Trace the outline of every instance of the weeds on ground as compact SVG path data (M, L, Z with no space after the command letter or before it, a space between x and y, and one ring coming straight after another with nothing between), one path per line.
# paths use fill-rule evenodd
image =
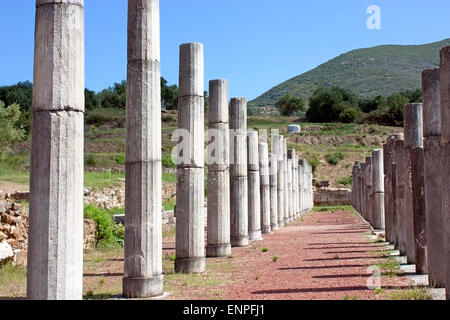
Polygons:
M406 290L401 290L392 292L388 297L392 300L433 300L433 297L431 293L425 288L420 288L417 287Z

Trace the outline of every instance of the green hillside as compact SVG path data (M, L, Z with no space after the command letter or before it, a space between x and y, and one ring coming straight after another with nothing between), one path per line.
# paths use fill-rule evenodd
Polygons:
M424 45L385 45L351 51L329 61L308 72L293 78L273 88L249 103L249 108L272 106L279 97L285 94L293 95L307 100L316 88L327 86L338 86L352 91L361 97L372 98L378 95L386 95L405 90L413 90L421 87L421 72L425 69L439 66L439 48L450 45L450 38L442 41Z

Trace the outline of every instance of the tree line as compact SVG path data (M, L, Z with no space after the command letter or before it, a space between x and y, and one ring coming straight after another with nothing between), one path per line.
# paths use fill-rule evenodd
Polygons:
M420 89L404 91L387 96L380 96L370 99L360 99L355 94L348 90L337 87L317 88L308 100L309 105L305 115L307 121L316 123L325 122L360 123L364 123L394 126L403 126L403 109L405 104L422 102L422 93ZM305 111L305 103L303 99L291 96L287 94L279 98L275 105L282 115L289 116L301 111Z

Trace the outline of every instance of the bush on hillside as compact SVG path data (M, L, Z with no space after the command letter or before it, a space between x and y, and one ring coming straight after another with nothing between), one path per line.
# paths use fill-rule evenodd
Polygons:
M358 108L358 101L356 95L347 90L336 87L329 88L318 88L309 99L309 108L306 113L307 120L311 122L334 122L338 121L341 114L348 108Z
M276 103L275 102L275 107L280 111L281 115L286 116L290 116L297 112L302 111L304 111L305 105L303 99L291 96L287 94L278 99Z
M18 104L13 104L9 107L5 107L4 103L0 101L0 159L3 159L9 155L10 155L14 146L25 138L25 131L22 127L20 123L21 112Z

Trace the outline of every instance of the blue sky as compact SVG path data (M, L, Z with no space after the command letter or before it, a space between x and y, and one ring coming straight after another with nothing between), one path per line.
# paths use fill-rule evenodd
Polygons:
M318 1L294 0L161 0L161 52L162 74L171 84L178 82L178 50L180 43L193 42L203 42L205 46L205 89L209 79L224 78L230 80L230 96L245 96L251 100L279 83L311 69L338 55L354 49L383 44L422 44L441 40L450 37L450 1L444 0L425 1L421 0L322 0ZM86 87L98 91L126 78L126 42L127 0L85 0L86 58ZM33 70L34 26L35 0L0 0L0 86L13 84L19 81L32 80ZM381 30L369 30L366 26L367 15L366 10L370 5L378 5L381 10Z

